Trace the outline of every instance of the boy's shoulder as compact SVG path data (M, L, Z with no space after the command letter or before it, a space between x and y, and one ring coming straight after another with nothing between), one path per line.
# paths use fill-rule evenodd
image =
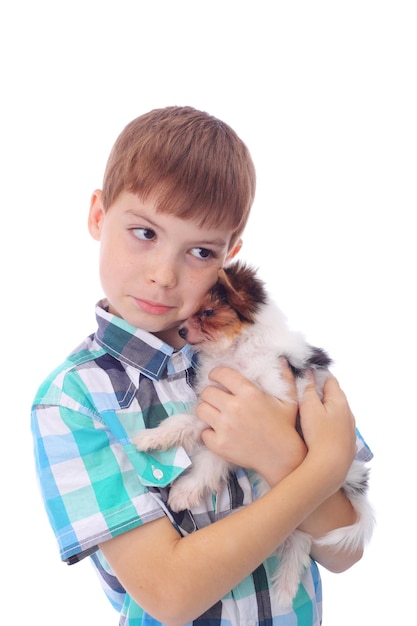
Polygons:
M100 372L99 360L106 354L105 349L96 342L95 335L90 335L80 344L56 367L48 374L39 387L33 403L34 405L45 404L59 404L63 393L74 385L75 379L80 379L80 370L85 366Z

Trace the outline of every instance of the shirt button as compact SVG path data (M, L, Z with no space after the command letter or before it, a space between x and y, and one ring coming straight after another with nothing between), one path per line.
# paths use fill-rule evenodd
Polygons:
M162 470L158 468L153 467L152 469L152 473L155 479L160 480L162 479L164 475Z

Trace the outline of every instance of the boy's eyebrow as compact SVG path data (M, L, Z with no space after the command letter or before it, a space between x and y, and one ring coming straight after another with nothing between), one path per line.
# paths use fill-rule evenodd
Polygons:
M221 238L216 238L212 240L207 240L199 241L198 245L202 247L207 245L208 246L223 247L228 245L228 240ZM133 209L127 209L126 214L130 215L138 219L144 219L152 226L156 228L161 228L161 226L153 221L152 218L146 215L147 214L143 215Z
M203 247L204 246L209 246L222 247L227 246L228 242L226 240L220 239L214 239L212 240L199 242L199 245Z

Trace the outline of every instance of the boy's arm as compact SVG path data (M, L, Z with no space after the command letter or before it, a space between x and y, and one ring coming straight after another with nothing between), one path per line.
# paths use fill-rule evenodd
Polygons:
M357 520L357 515L351 503L342 490L340 489L312 512L302 523L298 528L308 533L315 539L321 538L329 532L333 530L354 524ZM331 572L339 573L344 571L352 566L362 558L364 546L360 546L355 550L336 549L335 547L321 546L313 542L311 553L311 557Z
M104 555L120 581L138 604L162 622L172 626L181 625L199 616L260 565L285 539L297 527L321 505L340 489L355 454L355 432L353 415L346 409L347 403L336 381L327 384L323 405L320 401L312 384L303 411L303 426L309 451L302 462L260 499L230 516L185 537L180 537L167 518L148 523L100 545ZM256 441L256 434L251 432L242 434L241 448L247 451ZM212 422L211 446L216 447L213 438L218 433L221 449L226 445L219 422L217 432ZM243 459L233 450L229 459L237 463ZM277 452L276 441L272 439L271 443ZM252 452L247 460L252 461Z
M216 432L208 431L204 433L205 443L210 446L215 445L215 451L224 458L237 453L232 447L234 442L239 440L234 428L250 430L251 426L250 417L257 414L263 439L258 439L261 445L253 445L256 440L255 433L248 439L249 449L240 448L240 453L245 453L246 462L236 463L247 467L251 461L251 452L254 457L249 467L257 470L272 487L304 461L307 454L307 447L295 428L295 419L299 407L301 413L312 406L319 410L321 404L313 384L307 387L303 403L298 407L294 377L286 361L282 360L282 373L289 386L292 403L283 403L277 399L263 393L249 381L240 378L240 374L221 368L216 368L211 375L213 382L225 384L229 391L227 396L219 387L209 387L202 393L207 402L199 409L199 417L213 426L221 422L222 442ZM340 489L319 506L298 527L316 539L322 537L333 530L354 524L357 520L356 513L344 491ZM363 556L363 546L359 546L356 550L345 550L313 544L311 556L328 570L335 572L342 572L356 563ZM346 398L340 388L330 401L336 418L345 412L351 414ZM275 448L268 445L271 440L279 441L281 445L277 453ZM329 386L338 387L336 379L332 378ZM309 428L309 422L304 422L303 431Z

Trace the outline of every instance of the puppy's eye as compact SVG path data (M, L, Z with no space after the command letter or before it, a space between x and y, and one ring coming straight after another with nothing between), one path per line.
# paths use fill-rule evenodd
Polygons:
M215 314L215 310L213 309L206 309L201 313L201 317L211 317Z

